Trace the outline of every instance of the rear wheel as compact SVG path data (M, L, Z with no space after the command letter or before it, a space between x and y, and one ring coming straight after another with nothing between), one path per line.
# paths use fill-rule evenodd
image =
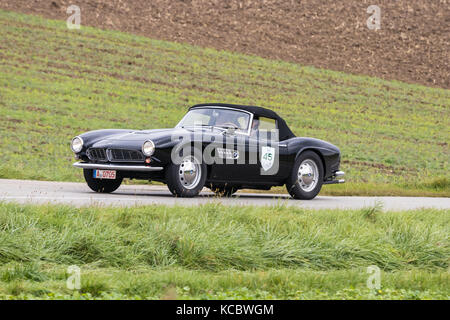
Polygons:
M193 197L198 195L204 186L206 179L206 164L196 158L195 156L190 155L183 158L180 164L171 164L167 167L166 174L166 179L169 190L174 195L180 197Z
M229 197L233 195L234 193L238 191L238 189L237 187L229 186L223 186L212 185L210 189L218 196L223 197Z
M319 156L314 151L304 151L297 159L294 165L290 176L286 184L287 190L292 197L296 199L309 200L315 198L320 191L323 183L324 170L322 162Z
M84 177L86 182L90 189L96 192L103 193L110 193L118 189L120 186L123 180L123 178L119 176L119 173L117 173L117 177L113 180L109 179L97 179L93 177L93 169L83 169Z

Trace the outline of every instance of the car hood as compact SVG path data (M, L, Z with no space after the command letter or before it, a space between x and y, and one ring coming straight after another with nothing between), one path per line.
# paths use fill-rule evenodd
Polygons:
M140 150L144 142L148 140L152 140L157 148L164 148L172 146L183 137L184 137L194 134L194 130L182 128L170 128L166 129L142 130L141 131L131 130L101 130L95 131L95 135L91 132L81 136L85 141L85 148L108 148L135 149ZM222 130L200 129L195 129L195 133L208 131L209 134L221 134Z

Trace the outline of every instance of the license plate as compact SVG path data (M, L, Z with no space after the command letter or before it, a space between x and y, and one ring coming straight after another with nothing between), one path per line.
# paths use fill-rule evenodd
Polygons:
M93 177L99 179L116 179L116 171L114 170L94 170L93 173Z

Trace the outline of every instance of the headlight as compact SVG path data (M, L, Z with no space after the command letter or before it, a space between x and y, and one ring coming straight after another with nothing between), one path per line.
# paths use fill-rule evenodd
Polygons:
M144 143L142 147L142 151L145 156L151 156L155 151L155 146L153 142L149 140Z
M74 153L78 153L82 150L84 142L83 142L82 138L77 136L78 137L76 137L72 139L71 148Z

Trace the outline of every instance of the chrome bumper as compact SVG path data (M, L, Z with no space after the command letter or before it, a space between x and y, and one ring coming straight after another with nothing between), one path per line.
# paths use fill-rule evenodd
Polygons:
M345 172L341 171L337 171L334 173L335 177L338 177L346 175L345 174Z
M74 167L86 169L93 169L112 170L133 171L142 171L147 172L156 171L160 171L164 169L163 167L151 167L140 165L131 165L109 164L99 164L89 163L77 162L73 164Z
M339 179L337 180L332 180L326 181L322 184L338 184L345 183L345 179ZM334 178L341 177L345 175L345 172L341 171L336 171L333 176Z

